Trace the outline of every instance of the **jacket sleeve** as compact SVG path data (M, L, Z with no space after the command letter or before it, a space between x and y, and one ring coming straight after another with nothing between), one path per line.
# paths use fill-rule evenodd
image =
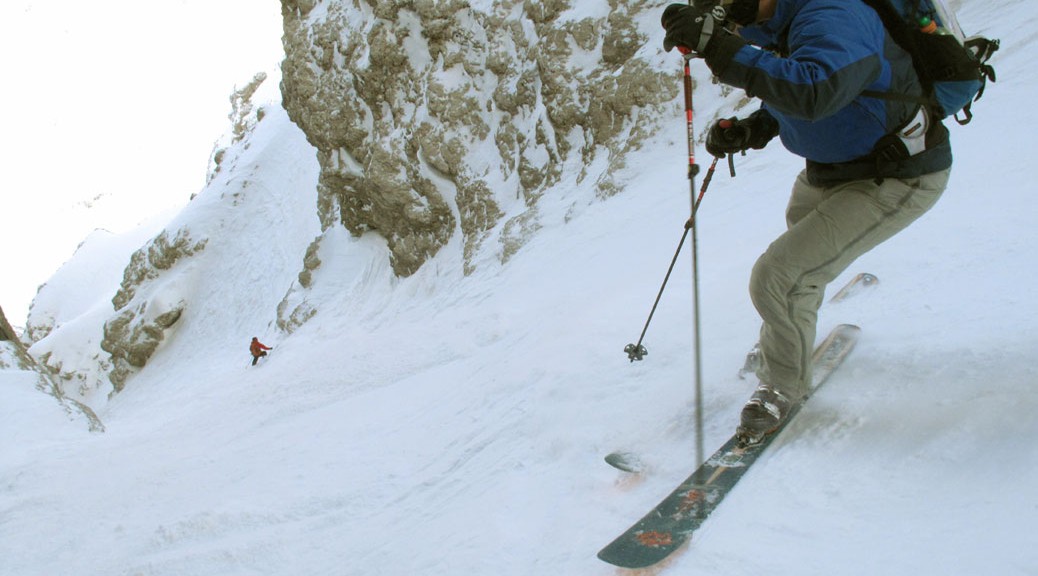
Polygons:
M828 117L851 103L865 89L880 79L885 32L880 21L863 2L811 2L804 5L793 19L788 31L787 42L789 55L784 57L753 47L733 35L719 36L705 55L707 64L723 83L744 89L750 96L760 98L770 107L790 117L813 121Z

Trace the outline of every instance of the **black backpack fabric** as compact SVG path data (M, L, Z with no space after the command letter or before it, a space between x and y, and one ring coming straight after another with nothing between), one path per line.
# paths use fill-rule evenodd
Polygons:
M982 96L987 80L995 81L995 70L987 62L999 46L999 41L977 36L965 37L954 15L944 4L943 0L862 0L878 13L888 33L899 46L911 55L914 67L924 89L924 94L912 95L870 91L864 92L865 96L915 102L928 106L937 119L952 116L961 124L968 124L972 118L971 104Z

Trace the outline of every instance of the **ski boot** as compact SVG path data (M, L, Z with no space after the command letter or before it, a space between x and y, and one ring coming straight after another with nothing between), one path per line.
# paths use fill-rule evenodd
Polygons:
M768 434L775 432L788 414L793 402L790 398L762 382L744 406L741 415L741 421L736 433L742 445L751 446L758 443Z

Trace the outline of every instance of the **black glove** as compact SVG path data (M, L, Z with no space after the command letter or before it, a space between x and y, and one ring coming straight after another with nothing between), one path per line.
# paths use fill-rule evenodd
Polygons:
M676 45L681 52L686 54L690 52L701 54L705 51L715 28L721 28L715 21L709 10L685 4L671 4L665 10L661 18L661 23L666 32L664 43L664 49L669 53Z
M734 0L727 8L728 19L742 26L746 26L752 24L757 20L759 9L759 0Z
M741 120L735 117L720 120L713 125L707 134L706 143L706 150L715 157L723 157L727 155L745 151L751 148L756 149L762 149L779 133L778 123L770 114L763 110L759 110L746 118Z

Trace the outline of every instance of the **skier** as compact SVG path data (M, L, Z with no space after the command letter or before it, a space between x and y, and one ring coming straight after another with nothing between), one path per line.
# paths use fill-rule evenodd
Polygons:
M832 0L725 0L709 2L698 0L695 6L672 4L662 13L665 51L679 46L684 53L701 57L719 80L763 101L761 107L746 117L720 120L710 127L706 141L707 151L717 157L763 148L777 135L789 151L806 159L806 167L795 180L786 211L787 230L771 244L753 267L749 294L761 318L759 386L743 408L737 434L744 443L753 444L779 427L792 405L808 394L817 316L826 285L862 255L909 225L934 205L946 187L953 158L947 129L925 107L911 101L864 96L862 92L919 95L924 93L909 56L891 40L876 12L862 1ZM718 23L713 14L727 19Z
M255 366L259 358L267 356L267 350L272 350L272 348L267 346L259 341L257 337L253 337L250 344L249 350L253 358L252 365Z

